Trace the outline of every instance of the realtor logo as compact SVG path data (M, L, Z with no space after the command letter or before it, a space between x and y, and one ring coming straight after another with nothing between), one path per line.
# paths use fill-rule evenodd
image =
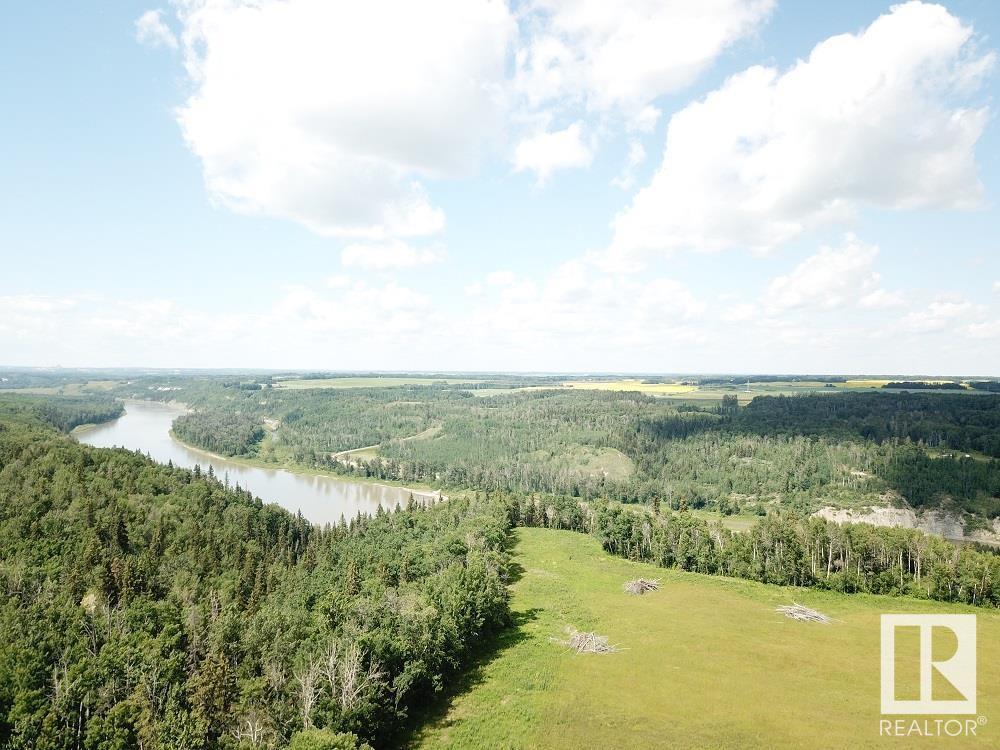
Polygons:
M963 615L883 614L881 620L881 714L936 714L947 715L976 713L976 615ZM903 627L919 629L919 700L897 700L896 669L896 630ZM952 654L935 654L932 648L935 631L940 628L950 630L958 644ZM934 699L932 687L935 681L935 672L950 683L952 696L957 692L963 699Z

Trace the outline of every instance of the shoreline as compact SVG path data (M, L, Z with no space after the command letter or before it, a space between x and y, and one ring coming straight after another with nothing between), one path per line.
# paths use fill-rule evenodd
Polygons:
M415 486L372 477L346 476L311 467L291 464L273 464L250 457L232 457L212 452L189 443L177 436L172 428L167 432L170 439L190 451L205 457L209 461L228 462L250 468L275 471L283 471L302 476L319 477L333 481L371 485L408 491L416 497L432 498L436 501L447 500L449 496L444 494L442 490L428 486ZM193 414L195 410L186 403L172 400L167 402L150 399L131 399L120 399L125 407L125 413L113 419L98 423L89 423L76 426L68 434L79 441L79 435L101 426L113 423L127 414L127 408L130 403L146 406L160 406ZM366 448L360 448L336 453L336 455L346 455Z
M172 440L189 450L215 460L233 463L252 468L264 470L283 471L299 475L320 477L334 481L339 481L347 483L361 483L408 491L416 496L434 497L439 500L449 499L441 490L428 487L416 487L370 477L344 476L306 466L267 463L258 459L247 457L231 457L211 452L191 444L178 437L171 428L168 434Z

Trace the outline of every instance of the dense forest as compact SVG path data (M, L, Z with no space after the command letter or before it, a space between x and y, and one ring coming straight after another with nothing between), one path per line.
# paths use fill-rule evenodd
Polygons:
M566 394L545 391L493 398L486 406L475 403L466 413L448 415L432 440L392 440L382 445L377 458L361 461L345 459L335 462L341 470L406 481L435 480L451 486L562 493L589 499L600 498L647 502L658 496L676 510L683 500L692 507L713 507L726 512L756 508L773 501L805 511L830 503L837 505L884 504L886 493L894 493L916 507L942 507L973 512L988 518L1000 515L1000 462L963 455L966 449L994 456L1000 443L1000 399L926 394L854 394L756 398L743 409L729 396L717 407L683 406L636 394ZM628 461L629 473L589 472L558 463L558 458L579 454L580 446L615 450ZM954 454L930 453L927 448L955 450Z
M315 464L325 454L352 449L418 433L432 425L435 411L451 400L473 398L468 392L453 389L422 386L399 388L314 389L299 390L267 389L255 391L237 386L202 387L185 391L184 400L196 410L175 422L174 431L181 438L207 450L230 455L253 455L279 463ZM281 429L269 439L253 431L257 427L266 427L269 423ZM159 398L178 395L165 391Z
M259 444L265 435L265 431L259 420L252 415L240 412L223 411L209 415L204 412L198 412L181 416L174 421L172 428L174 435L183 441L210 451L228 456L246 456L257 455Z
M845 438L859 438L880 443L893 440L911 442L963 451L975 450L993 457L1000 457L1000 396L902 392L898 393L852 393L831 395L771 396L757 397L733 417L733 426L736 431L767 435L783 434L824 435Z
M910 381L892 381L885 384L882 388L892 390L946 390L961 391L966 389L961 383L952 381L940 382Z
M91 396L47 396L19 394L0 397L0 409L4 415L34 418L64 432L68 432L81 425L102 423L116 418L122 415L124 410L120 402L107 397Z
M1000 393L1000 381L996 380L990 380L986 381L970 381L968 384L970 388L983 391Z
M348 527L317 528L273 505L267 505L204 474L156 464L128 450L89 449L60 434L27 409L0 401L0 585L6 593L0 608L0 745L13 748L250 748L325 747L316 736L340 737L338 746L355 746L347 732L382 747L413 711L433 700L450 674L461 668L471 647L507 622L507 508L501 501L463 500L353 520ZM73 413L49 413L48 423L72 423Z
M227 455L249 457L275 465L297 465L402 482L424 482L446 487L548 493L646 503L657 497L676 509L680 503L728 512L762 512L772 503L808 512L826 504L857 506L904 501L917 508L938 507L994 518L1000 511L1000 395L914 392L873 392L757 397L741 408L732 394L714 402L683 402L630 392L571 391L546 389L492 392L481 398L464 386L448 385L306 390L266 389L258 391L215 385L192 390L195 412L176 421L175 433L190 444ZM377 448L356 456L350 450L370 446Z

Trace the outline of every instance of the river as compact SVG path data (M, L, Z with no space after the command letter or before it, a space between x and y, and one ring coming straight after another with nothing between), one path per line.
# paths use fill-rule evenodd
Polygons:
M342 515L348 520L359 513L374 514L380 505L390 510L398 504L405 507L411 494L410 489L374 483L350 481L331 476L257 467L232 461L185 446L171 437L170 431L173 420L185 412L178 407L154 402L127 401L125 415L106 423L78 428L73 434L80 442L97 447L122 447L147 453L156 461L192 469L197 464L206 472L210 464L219 479L249 490L265 502L273 502L294 513L299 511L306 519L317 524L338 523ZM411 491L418 502L430 497L437 497L436 493Z

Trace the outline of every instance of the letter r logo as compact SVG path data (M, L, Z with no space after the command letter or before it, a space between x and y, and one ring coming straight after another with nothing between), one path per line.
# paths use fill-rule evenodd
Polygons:
M887 714L976 714L976 615L964 615L886 614L881 616L881 713ZM896 631L897 627L915 627L919 629L919 656L920 700L896 700ZM951 631L957 640L957 648L949 658L935 661L932 649L934 628L945 628ZM934 700L932 694L933 674L936 670L964 698L960 700Z

